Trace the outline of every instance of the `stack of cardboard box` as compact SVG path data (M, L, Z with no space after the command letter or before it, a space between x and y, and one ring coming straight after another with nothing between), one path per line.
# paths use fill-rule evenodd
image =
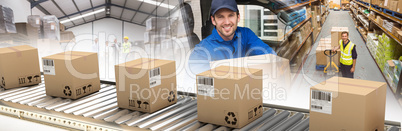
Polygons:
M42 22L43 38L46 39L60 40L60 36L59 21L57 17L53 15L47 15L42 17Z
M36 27L31 26L31 24L25 23L17 23L15 24L17 31L17 33L27 36L28 40L29 38L29 43L35 45L36 45L38 37L38 28Z
M376 62L377 62L382 72L383 70L384 72L384 67L387 60L398 59L401 54L402 51L400 50L402 49L400 45L393 39L388 36L384 33L381 36L380 34L378 38L379 40L379 45L377 48L375 55Z
M322 65L326 66L330 61L330 58L323 53L327 50L331 50L335 47L333 46L331 46L331 38L322 38L319 42L319 44L316 49L316 65ZM340 55L340 50L338 50L336 55L332 57L332 61L338 66L340 66L340 61L339 63ZM325 52L329 55L330 52L329 51Z
M74 40L75 36L73 32L71 31L61 31L60 34L60 41L61 43L65 43L72 42Z
M0 5L0 33L16 33L16 28L14 24L14 19L13 10L11 8L3 6L4 5Z
M387 85L383 82L378 82L363 80L338 77L333 77L310 88L310 120L309 129L314 131L335 130L352 130L356 131L358 130L365 131L384 130L385 107L386 97L386 91Z
M378 38L376 37L374 33L368 33L367 38L367 46L369 50L373 56L376 56L376 53L375 55L378 46L379 44Z
M339 46L339 42L341 39L341 33L344 32L349 32L348 27L332 27L331 32L331 45L332 47L337 46Z
M37 30L37 36L38 38L42 38L41 28L42 22L41 17L38 15L29 15L27 18L28 23L27 21L27 23L33 27L35 27Z

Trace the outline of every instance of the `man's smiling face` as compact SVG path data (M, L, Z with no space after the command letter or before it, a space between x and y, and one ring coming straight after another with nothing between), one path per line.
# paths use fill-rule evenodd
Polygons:
M237 25L240 20L239 14L229 9L224 8L217 11L214 16L211 16L212 23L214 24L219 35L226 41L232 40L234 36L235 32L237 28Z

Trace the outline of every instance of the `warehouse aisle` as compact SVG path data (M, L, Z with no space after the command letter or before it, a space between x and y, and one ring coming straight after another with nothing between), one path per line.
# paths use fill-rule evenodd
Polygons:
M333 76L325 76L322 71L317 71L315 68L316 59L315 54L315 50L318 44L318 41L322 38L331 38L330 31L332 27L348 27L350 33L349 37L352 42L356 44L358 56L357 61L355 75L355 79L359 79L376 81L385 82L385 80L376 64L374 60L371 56L364 42L359 33L356 29L354 23L352 19L348 13L350 11L333 11L331 10L329 15L322 28L322 30L313 46L311 51L307 59L304 64L302 69L295 79L292 88L292 92L288 93L288 100L286 100L291 102L285 102L285 105L292 106L309 109L309 95L310 93L309 88L313 85L315 85L323 81L332 77ZM402 122L402 107L400 107L389 87L387 87L387 91L386 114L385 119L389 120Z

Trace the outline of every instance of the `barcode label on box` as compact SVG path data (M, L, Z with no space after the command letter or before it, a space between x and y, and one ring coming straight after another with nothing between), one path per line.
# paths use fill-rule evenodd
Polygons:
M158 68L155 68L149 71L149 80L150 88L152 88L156 86L161 85L161 72L160 67L156 67Z
M51 30L54 30L55 29L54 25L51 25Z
M197 76L197 89L198 95L202 95L207 96L214 97L214 79L209 77Z
M43 73L46 75L55 75L55 65L54 60L44 59L43 60Z
M311 94L310 109L312 111L329 114L332 114L332 92L321 91L317 90L311 90Z

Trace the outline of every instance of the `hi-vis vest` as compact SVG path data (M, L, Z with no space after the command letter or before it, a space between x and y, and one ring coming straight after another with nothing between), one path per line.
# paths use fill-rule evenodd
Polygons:
M131 44L130 42L124 42L123 45L123 53L129 53L130 52Z
M341 53L340 62L341 63L344 65L352 65L353 63L352 55L352 51L354 47L354 44L351 42L349 42L349 43L344 49L343 45L343 41L341 40L339 41Z

